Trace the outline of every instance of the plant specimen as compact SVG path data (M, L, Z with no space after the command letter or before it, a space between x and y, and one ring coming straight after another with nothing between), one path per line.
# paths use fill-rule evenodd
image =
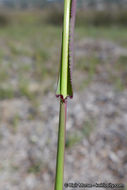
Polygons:
M56 170L55 189L56 190L62 190L63 188L64 165L64 156L65 142L66 122L67 102L67 97L73 98L72 79L72 75L73 55L73 46L74 26L75 21L76 5L76 0L64 0L64 19L63 26L62 41L61 56L61 60L59 76L58 85L56 95L58 97L60 97L60 104L59 123L58 142L57 153Z

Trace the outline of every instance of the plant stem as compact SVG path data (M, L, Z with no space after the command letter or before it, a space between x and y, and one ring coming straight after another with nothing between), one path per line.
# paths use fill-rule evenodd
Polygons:
M64 157L65 145L65 141L66 125L66 116L67 104L66 100L64 101L60 100L60 105L59 122L59 129L58 136L57 153L56 170L55 188L54 190L63 190L63 186L64 170Z
M62 45L63 46L62 51L62 63L61 70L62 68L61 77L61 88L64 99L68 93L68 88L67 90L68 84L68 64L69 48L69 39L70 23L70 14L71 0L64 0L64 17L63 28Z

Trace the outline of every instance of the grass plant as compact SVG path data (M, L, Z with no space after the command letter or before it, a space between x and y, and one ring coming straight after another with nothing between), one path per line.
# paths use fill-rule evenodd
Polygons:
M71 97L71 99L73 95L72 84L72 73L73 53L73 40L74 24L75 20L76 4L76 0L65 0L64 3L64 16L63 29L62 42L61 61L59 77L58 84L57 92L56 93L57 97L60 97L60 104L59 123L58 142L57 153L56 170L55 189L56 190L62 190L63 188L64 165L64 159L65 143L66 123L67 103L67 97Z

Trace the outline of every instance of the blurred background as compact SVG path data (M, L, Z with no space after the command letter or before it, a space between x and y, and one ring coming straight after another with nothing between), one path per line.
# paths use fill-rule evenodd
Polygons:
M63 8L63 0L59 1L47 0L0 0L0 190L42 190L53 189L55 174L55 170L57 143L59 101L55 96L60 60L61 38L62 30ZM78 0L75 34L75 61L73 73L73 77L74 99L68 101L68 113L66 141L65 164L65 182L100 183L105 182L110 183L123 183L125 186L124 190L127 190L127 0Z

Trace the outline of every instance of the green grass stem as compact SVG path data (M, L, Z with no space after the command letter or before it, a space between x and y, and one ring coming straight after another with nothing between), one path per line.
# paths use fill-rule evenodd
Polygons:
M67 103L62 101L61 99L60 101L60 106L59 123L59 129L58 136L57 153L56 170L55 188L55 190L63 190L63 186L64 170L64 157L65 143L65 139L66 123L66 113L67 105L66 105Z

